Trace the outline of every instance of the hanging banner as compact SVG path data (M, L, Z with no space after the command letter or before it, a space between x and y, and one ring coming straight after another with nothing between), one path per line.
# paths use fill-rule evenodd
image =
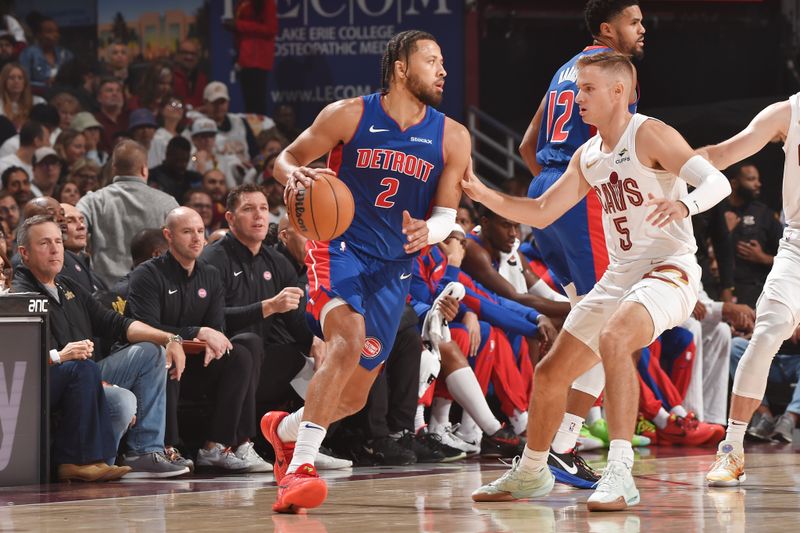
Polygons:
M464 0L278 0L279 33L276 41L275 64L270 77L269 101L271 110L281 103L291 104L296 109L298 125L307 125L326 104L344 98L349 98L377 91L380 87L380 61L387 42L395 34L403 30L418 29L433 33L442 48L447 74L444 99L439 109L458 120L464 113ZM229 83L234 79L230 54L216 54L214 74ZM217 33L222 42L227 41L224 35ZM216 20L212 11L212 24Z

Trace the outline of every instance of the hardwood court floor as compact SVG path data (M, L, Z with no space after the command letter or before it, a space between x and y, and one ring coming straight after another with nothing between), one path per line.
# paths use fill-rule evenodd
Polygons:
M635 472L643 502L625 513L588 513L584 503L590 493L558 484L546 500L475 505L470 499L472 489L499 476L506 467L496 462L471 461L449 465L420 465L391 468L363 468L323 474L329 481L330 496L323 506L301 515L275 515L270 511L276 492L272 474L206 478L198 476L174 481L135 480L103 484L55 484L44 488L37 486L0 489L0 531L244 531L291 533L452 532L463 533L583 531L596 532L724 531L730 533L796 531L800 497L800 456L792 445L750 445L747 460L748 483L741 489L708 489L702 479L714 452L709 448L695 449L656 447L637 457ZM586 454L594 466L602 466L605 456Z

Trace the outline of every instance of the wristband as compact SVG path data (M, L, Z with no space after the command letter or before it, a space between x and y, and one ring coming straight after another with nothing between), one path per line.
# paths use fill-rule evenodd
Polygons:
M50 361L54 364L61 364L61 359L59 353L56 349L51 349L49 352Z

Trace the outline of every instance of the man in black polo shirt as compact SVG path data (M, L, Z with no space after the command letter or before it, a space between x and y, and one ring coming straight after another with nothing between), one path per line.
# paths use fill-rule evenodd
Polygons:
M168 243L168 251L163 255L145 262L134 270L131 276L126 313L137 319L186 338L206 342L205 356L190 357L183 380L184 392L216 393L212 416L206 432L206 442L197 454L197 465L229 471L265 472L272 469L254 450L250 438L256 435L255 390L256 382L254 377L259 375L263 350L261 340L250 332L229 338L225 336L224 289L219 273L213 266L195 261L204 249L205 227L199 214L190 208L180 206L168 213L164 235ZM177 420L177 395L168 394L167 408L168 420L166 443L174 447L178 443ZM176 388L177 381L170 384Z

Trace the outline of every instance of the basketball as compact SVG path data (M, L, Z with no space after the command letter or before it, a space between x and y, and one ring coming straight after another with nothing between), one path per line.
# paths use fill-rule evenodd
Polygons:
M323 176L313 182L309 189L301 188L290 192L287 208L290 220L296 230L310 240L325 241L333 239L345 232L352 222L354 214L354 200L350 190L340 179L330 176Z

